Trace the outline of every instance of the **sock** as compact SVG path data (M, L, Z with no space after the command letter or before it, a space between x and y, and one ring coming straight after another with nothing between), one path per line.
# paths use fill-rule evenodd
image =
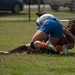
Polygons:
M40 42L40 48L47 48L48 47L46 43L42 42Z
M58 52L62 51L62 46L58 45L56 47L57 51L60 51Z
M22 46L20 46L8 52L12 53L10 54L15 53L22 53L26 51L27 51L27 47L24 45Z

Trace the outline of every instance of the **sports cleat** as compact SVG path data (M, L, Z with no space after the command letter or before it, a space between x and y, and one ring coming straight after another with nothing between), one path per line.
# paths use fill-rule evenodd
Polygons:
M48 49L51 49L55 51L56 52L57 52L56 47L54 47L51 43L49 39L46 43L48 47Z
M66 45L63 45L62 49L63 48L62 50L65 55L69 55L69 53Z
M0 55L9 55L11 54L7 51L0 51Z

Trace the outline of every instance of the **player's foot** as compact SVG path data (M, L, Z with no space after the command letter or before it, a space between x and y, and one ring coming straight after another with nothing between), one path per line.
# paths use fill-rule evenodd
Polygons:
M69 55L69 53L66 45L63 45L63 49L62 50L64 54L65 55Z
M48 47L48 49L50 49L51 51L51 49L55 51L56 52L57 52L56 47L51 44L50 40L49 39L46 43Z
M11 54L7 51L0 51L0 55L9 55Z

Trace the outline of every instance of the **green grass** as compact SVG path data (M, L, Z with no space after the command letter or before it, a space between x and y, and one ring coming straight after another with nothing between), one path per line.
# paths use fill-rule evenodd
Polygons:
M25 11L21 11L23 12L20 12L20 14L13 14L9 12L4 13L0 13L0 17L3 18L15 18L13 17L18 18L28 18L29 16L29 12ZM62 11L58 12L60 11L57 12L50 10L46 11L42 11L48 13L55 15L57 18L70 18L75 17L75 13L71 12L65 12L67 11L60 12ZM30 14L31 14L31 18L37 18L36 13L38 11L31 11Z
M71 12L58 12L50 11L48 12L54 15L58 18L71 18L75 17L75 13Z
M75 49L74 51L75 47L74 49L70 50L71 54L70 56L50 55L44 54L40 54L28 55L25 53L23 53L19 55L12 54L14 55L4 56L0 55L0 75L75 75ZM8 51L18 46L23 45L29 43L32 37L36 30L35 21L0 21L0 51ZM62 22L62 24L66 25L68 23L66 22Z
M12 21L14 22L0 22L0 36L1 34L0 41L0 45L1 47L0 48L4 49L5 51L6 47L10 48L10 47L14 46L18 46L18 44L21 45L21 44L25 44L29 42L30 42L30 40L34 33L36 29L35 30L35 25L34 21L32 22L26 21L28 22L18 22L20 21L16 22ZM28 39L27 40L27 38L28 38ZM8 44L9 45L7 45L7 44ZM5 46L4 47L4 45L5 45ZM11 46L11 45L12 45L13 46Z

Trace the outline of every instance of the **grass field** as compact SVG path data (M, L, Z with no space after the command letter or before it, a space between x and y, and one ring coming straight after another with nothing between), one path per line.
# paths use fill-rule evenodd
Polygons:
M50 55L44 54L40 54L28 55L25 53L23 53L19 55L12 54L14 55L4 56L0 55L0 75L75 75L75 50L74 50L75 48L69 51L71 54L70 56ZM18 46L23 45L30 42L31 39L36 30L35 21L0 21L0 51L8 51ZM62 22L62 24L66 25L68 23L66 22Z
M23 11L19 14L13 14L9 12L1 13L0 12L0 17L3 18L15 18L13 17L18 18L28 18L29 17L28 14L29 16L29 12L25 11ZM54 15L58 18L71 18L75 17L75 13L71 12L60 12L62 11L58 12L55 12L51 10L47 10L49 11L44 11L42 12L53 14ZM37 18L36 13L38 11L32 11L31 13L30 11L31 17L32 18Z

